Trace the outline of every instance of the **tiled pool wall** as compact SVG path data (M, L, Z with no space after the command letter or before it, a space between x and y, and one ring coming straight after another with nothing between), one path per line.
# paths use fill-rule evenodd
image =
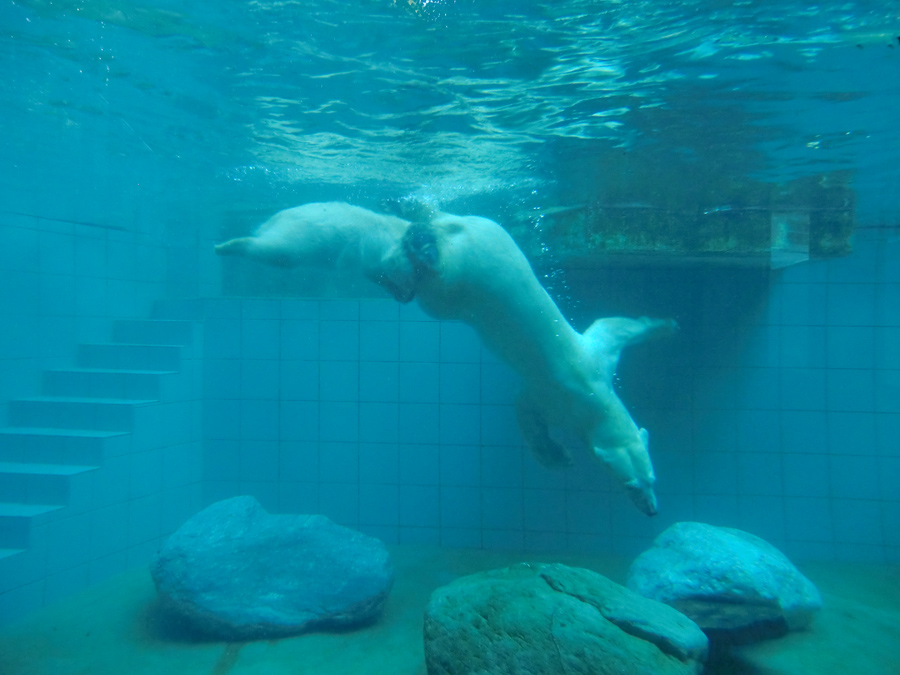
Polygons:
M8 400L38 394L44 370L73 363L78 342L107 340L116 319L154 317L191 323L191 342L181 347L180 376L163 380L163 400L136 412L126 443L105 452L103 466L67 493L71 505L34 526L28 552L0 561L0 615L8 620L130 567L144 565L164 538L202 505L231 495L253 494L271 511L320 513L389 541L537 551L610 551L632 556L671 522L692 519L740 527L765 537L797 559L900 560L900 291L900 243L887 231L860 231L852 257L804 264L778 272L719 270L623 270L571 275L578 328L596 316L624 313L676 316L683 329L673 340L628 348L620 368L622 397L650 433L661 513L651 520L638 513L600 467L581 453L571 471L545 471L522 449L512 409L516 380L462 324L433 321L416 309L384 300L175 299L213 293L208 277L217 263L190 239L171 250L152 237L53 224L5 217L2 225L27 257L6 253L1 266L24 290L24 299L4 298L3 396ZM57 291L72 301L60 306ZM199 277L190 269L208 265Z

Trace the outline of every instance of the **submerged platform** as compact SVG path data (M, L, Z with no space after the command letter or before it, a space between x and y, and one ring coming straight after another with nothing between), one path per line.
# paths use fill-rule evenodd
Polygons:
M855 193L848 185L849 177L829 175L808 178L779 185L745 180L728 190L716 189L697 193L660 190L649 195L629 184L598 194L595 201L523 212L508 229L532 261L549 249L556 263L564 268L687 266L716 266L779 269L812 259L844 256L852 252L852 237L855 227Z

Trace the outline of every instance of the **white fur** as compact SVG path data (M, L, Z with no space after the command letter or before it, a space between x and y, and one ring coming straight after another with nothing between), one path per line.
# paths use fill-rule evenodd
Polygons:
M429 222L439 249L437 268L423 274L416 284L416 296L424 311L437 318L463 320L476 330L490 350L516 370L525 382L519 405L519 420L522 431L538 458L549 464L566 462L569 454L549 437L548 426L562 427L583 441L626 488L636 505L646 514L656 514L655 479L649 455L646 430L639 429L614 391L612 380L622 347L655 334L670 331L676 326L672 321L618 318L599 320L583 336L572 328L536 278L526 258L505 230L493 221L481 217L439 214Z
M254 236L236 238L214 247L219 255L241 255L272 265L290 268L304 266L357 270L373 281L383 286L400 301L409 301L414 291L413 270L404 255L398 255L401 237L409 225L408 221L344 203L312 203L280 211L260 226Z

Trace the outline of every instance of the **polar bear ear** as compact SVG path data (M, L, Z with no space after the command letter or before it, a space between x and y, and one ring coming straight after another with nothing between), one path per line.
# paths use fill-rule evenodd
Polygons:
M645 449L649 449L649 431L645 428L639 428L639 436L642 443Z

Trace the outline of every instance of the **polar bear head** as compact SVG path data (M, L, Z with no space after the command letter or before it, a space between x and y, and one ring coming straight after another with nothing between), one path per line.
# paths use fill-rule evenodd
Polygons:
M657 501L653 487L656 480L649 454L649 435L646 429L640 428L635 435L616 447L600 447L596 445L593 448L595 454L610 470L625 488L628 495L640 511L649 516L657 515Z

